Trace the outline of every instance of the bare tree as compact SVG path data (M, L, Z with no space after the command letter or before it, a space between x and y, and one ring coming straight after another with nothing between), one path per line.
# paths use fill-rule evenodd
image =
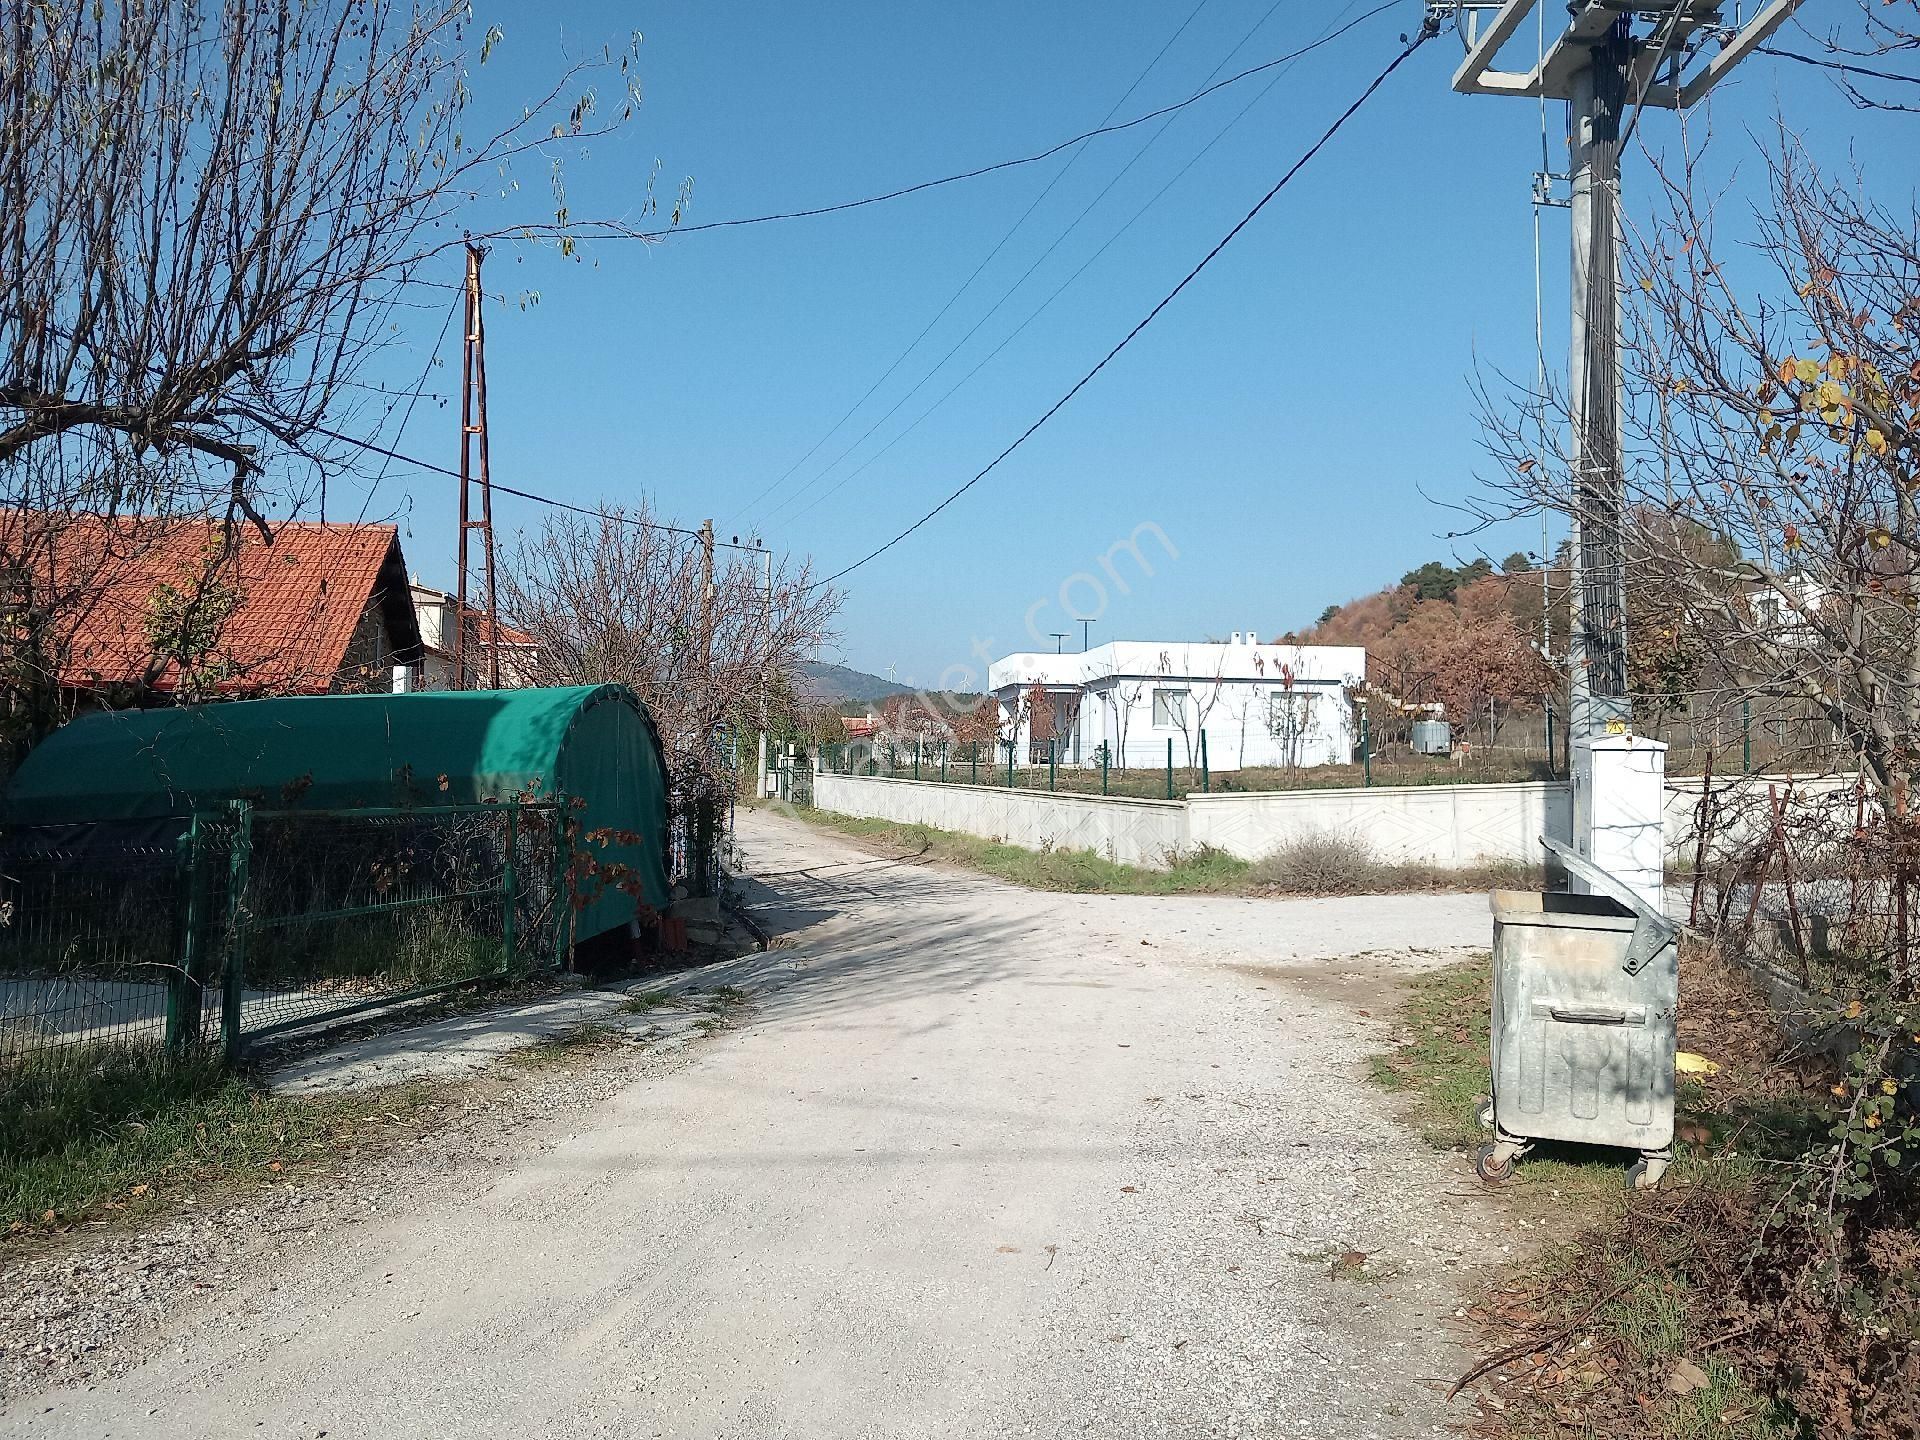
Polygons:
M613 682L630 685L653 713L677 784L732 785L738 761L733 748L760 728L763 699L804 693L797 671L830 643L842 593L814 580L808 562L778 558L768 587L760 555L722 546L717 552L712 599L703 604L705 558L699 535L662 524L645 502L630 508L607 507L594 517L555 516L539 532L521 535L503 566L501 603L506 618L533 640L538 684Z
M1629 249L1636 285L1625 334L1630 456L1625 524L1630 586L1644 597L1634 649L1657 656L1683 642L1669 677L1637 673L1641 699L1671 704L1691 692L1797 701L1816 713L1901 812L1912 758L1920 754L1920 612L1916 608L1915 407L1920 401L1920 249L1913 216L1898 216L1872 202L1857 184L1828 182L1789 138L1772 166L1772 206L1761 215L1758 240L1779 281L1769 295L1737 292L1718 258L1714 217L1698 202L1691 161L1661 176L1666 210ZM1499 490L1519 509L1550 505L1587 522L1557 460L1537 454L1530 425L1496 416L1491 430L1506 473Z
M409 310L440 316L458 289L440 258L472 236L551 244L570 255L581 226L568 214L563 160L628 117L639 100L632 45L565 69L545 91L489 123L472 108L471 73L501 39L497 28L475 36L466 4L427 0L41 0L6 7L0 39L0 477L9 707L29 731L45 727L60 639L55 615L87 603L102 567L139 559L141 526L119 530L123 550L68 573L53 550L65 516L85 511L122 519L214 518L223 534L208 563L207 587L247 526L271 544L265 514L324 510L328 480L364 461L362 440L403 397L372 374ZM535 162L552 197L536 218L519 213L514 164ZM610 106L595 86L604 77L625 90Z
M1182 646L1178 665L1169 651L1161 651L1155 669L1162 676L1198 682L1181 688L1179 702L1172 715L1172 724L1179 730L1184 743L1188 769L1197 768L1201 733L1224 692L1225 651L1221 649L1212 675L1208 677L1195 675L1190 651Z
M1874 1324L1871 1250L1877 1233L1911 1234L1914 1199L1908 1155L1920 1139L1920 1122L1898 1097L1920 1056L1920 938L1915 932L1920 833L1909 790L1920 755L1920 219L1905 173L1896 176L1895 200L1875 200L1861 175L1824 173L1784 124L1766 160L1768 187L1750 231L1715 214L1692 153L1654 162L1656 213L1630 241L1622 270L1627 504L1619 516L1631 590L1645 598L1629 616L1629 651L1665 651L1670 676L1637 674L1639 718L1684 705L1791 704L1819 722L1785 743L1782 769L1837 769L1854 784L1801 794L1787 781L1724 783L1701 801L1693 852L1721 899L1695 915L1730 952L1799 968L1801 1024L1852 1049L1831 1076L1832 1107L1770 1204L1782 1227L1806 1226L1805 1263L1788 1283L1822 1298L1835 1336L1854 1337ZM1553 506L1586 526L1601 522L1555 456L1538 453L1540 426L1497 412L1489 427L1500 468L1490 514ZM1840 1434L1913 1385L1910 1355L1891 1367L1875 1362L1817 1428ZM1801 921L1811 882L1820 881L1821 945ZM1786 1350L1782 1331L1755 1350Z

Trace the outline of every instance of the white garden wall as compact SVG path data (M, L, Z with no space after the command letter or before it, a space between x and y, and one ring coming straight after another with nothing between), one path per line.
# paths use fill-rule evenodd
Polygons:
M1120 863L1161 869L1186 843L1186 807L1182 802L1089 796L873 777L848 776L823 772L813 778L813 805L842 814L933 826L1036 850L1057 849L1089 850Z
M1544 782L1490 785L1438 785L1189 796L1189 843L1209 845L1248 860L1258 860L1300 836L1329 832L1364 837L1384 860L1460 867L1482 859L1519 860L1541 865L1546 859L1540 835L1566 835L1571 825L1569 789L1565 784Z
M1087 849L1124 863L1164 868L1170 855L1205 844L1249 860L1261 859L1298 835L1329 832L1360 835L1388 860L1458 867L1489 859L1544 863L1540 835L1567 836L1571 825L1571 790L1565 782L1361 788L1193 795L1182 801L1158 801L821 773L814 777L814 805L839 813L929 825L1035 849ZM1767 780L1757 778L1714 788L1720 803L1713 847L1720 856L1763 837L1768 825ZM1696 778L1668 781L1663 825L1669 865L1682 869L1693 861L1701 781ZM1853 777L1795 777L1773 781L1796 807L1823 803L1837 827L1851 823Z

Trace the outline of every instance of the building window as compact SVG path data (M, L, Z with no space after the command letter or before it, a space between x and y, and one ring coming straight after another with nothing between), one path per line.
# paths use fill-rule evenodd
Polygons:
M1269 731L1284 742L1295 741L1312 730L1312 704L1315 697L1311 693L1277 692L1269 695Z
M1153 692L1153 723L1156 728L1182 728L1184 721L1186 690L1170 688L1156 688Z

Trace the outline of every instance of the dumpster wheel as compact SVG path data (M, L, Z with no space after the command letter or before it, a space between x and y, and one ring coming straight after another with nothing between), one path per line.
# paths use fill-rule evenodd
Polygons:
M1489 1143L1478 1148L1474 1158L1474 1171L1482 1182L1489 1185L1502 1185L1512 1178L1514 1171L1514 1156L1510 1153L1496 1162L1496 1150L1512 1148Z
M1626 1172L1626 1188L1630 1190L1655 1190L1659 1188L1671 1158L1671 1151L1650 1151L1643 1154Z

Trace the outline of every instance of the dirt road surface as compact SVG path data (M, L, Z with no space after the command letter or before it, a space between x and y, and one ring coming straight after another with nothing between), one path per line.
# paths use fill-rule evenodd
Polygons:
M405 1205L289 1250L250 1282L183 1309L130 1374L13 1403L0 1432L56 1436L483 1437L1336 1437L1429 1435L1445 1423L1436 1387L1467 1363L1446 1322L1496 1233L1459 1161L1427 1151L1365 1080L1365 1056L1383 1046L1394 978L1488 941L1485 899L1471 896L1305 901L1060 896L878 855L774 815L742 815L752 904L789 943L763 957L748 1020L622 1082L608 1098L536 1121Z

